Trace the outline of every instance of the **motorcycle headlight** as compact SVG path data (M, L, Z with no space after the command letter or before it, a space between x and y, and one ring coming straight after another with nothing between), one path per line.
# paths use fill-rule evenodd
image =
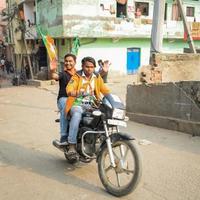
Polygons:
M125 110L119 109L114 109L113 112L112 117L116 119L124 119L125 117Z

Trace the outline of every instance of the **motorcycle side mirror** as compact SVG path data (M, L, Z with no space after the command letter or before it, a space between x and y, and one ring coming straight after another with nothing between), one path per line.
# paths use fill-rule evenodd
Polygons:
M101 116L102 112L98 110L96 110L92 112L92 115L97 116Z

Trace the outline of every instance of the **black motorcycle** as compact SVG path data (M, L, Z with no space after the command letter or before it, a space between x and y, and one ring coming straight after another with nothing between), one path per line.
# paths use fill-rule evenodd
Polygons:
M119 126L126 126L126 122L128 119L125 115L125 107L121 101L117 96L113 95L109 95L104 97L102 101L97 103L94 98L85 104L90 105L90 109L83 115L82 120L80 124L77 139L77 144L76 148L78 153L77 159L73 159L71 160L67 153L69 145L59 146L56 141L53 141L53 145L63 151L65 156L67 160L71 163L77 162L78 160L83 162L88 163L95 159L98 164L98 171L100 179L103 185L110 194L117 196L123 196L128 194L134 190L139 182L142 172L142 167L141 158L133 138L132 136L125 134L119 131Z

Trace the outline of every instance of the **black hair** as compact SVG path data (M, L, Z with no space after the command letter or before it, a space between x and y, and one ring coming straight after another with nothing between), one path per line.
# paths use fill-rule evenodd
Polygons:
M98 60L99 67L100 66L104 65L103 64L103 62L101 58L100 60Z
M96 62L94 58L92 57L91 57L87 56L89 57L84 57L81 62L82 63L82 67L86 62L89 62L93 63L94 67L96 67Z
M67 53L64 57L65 60L67 56L68 57L72 57L75 62L76 62L76 56L75 55L71 53Z

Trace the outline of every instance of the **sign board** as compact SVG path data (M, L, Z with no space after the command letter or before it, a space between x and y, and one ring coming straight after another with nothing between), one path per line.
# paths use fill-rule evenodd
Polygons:
M191 35L194 41L195 40L200 40L200 22L193 22L189 24L190 26ZM184 34L184 40L187 40L187 35L185 31Z

